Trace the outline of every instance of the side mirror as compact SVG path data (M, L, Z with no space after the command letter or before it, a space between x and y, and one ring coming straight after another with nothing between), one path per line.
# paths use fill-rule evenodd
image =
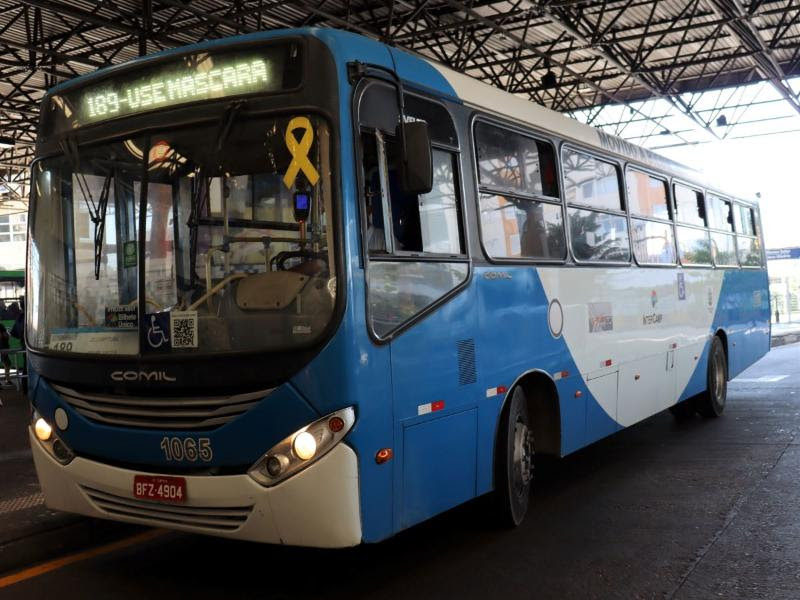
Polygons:
M426 122L421 121L414 121L398 125L398 137L401 141L401 153L404 143L405 153L401 161L401 184L403 192L410 194L423 194L431 192L433 180L431 142Z

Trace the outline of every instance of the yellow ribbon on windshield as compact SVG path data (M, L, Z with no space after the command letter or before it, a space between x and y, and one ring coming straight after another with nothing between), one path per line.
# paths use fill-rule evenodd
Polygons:
M287 148L292 156L292 160L284 176L283 181L287 188L292 189L298 174L301 170L313 187L319 179L319 174L308 158L308 153L313 142L313 128L308 118L300 116L290 120L285 133L285 140ZM297 129L303 129L301 140L297 140L293 132Z

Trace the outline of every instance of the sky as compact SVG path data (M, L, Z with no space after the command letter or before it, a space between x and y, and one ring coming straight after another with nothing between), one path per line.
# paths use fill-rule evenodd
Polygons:
M800 131L781 134L670 148L656 150L661 154L704 172L712 182L719 182L723 189L746 199L755 199L758 192L761 196L759 200L766 248L778 248L800 246Z

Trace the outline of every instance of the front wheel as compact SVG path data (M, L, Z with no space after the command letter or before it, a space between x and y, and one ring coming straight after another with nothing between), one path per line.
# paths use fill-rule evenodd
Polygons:
M520 524L526 515L529 501L531 483L533 476L534 443L533 432L524 391L519 386L514 389L503 411L498 436L496 459L496 479L495 483L498 515L503 524L514 527Z
M727 391L728 370L725 352L721 339L715 335L713 339L709 355L707 375L707 389L695 399L695 407L698 413L707 418L717 417L721 415L725 407Z

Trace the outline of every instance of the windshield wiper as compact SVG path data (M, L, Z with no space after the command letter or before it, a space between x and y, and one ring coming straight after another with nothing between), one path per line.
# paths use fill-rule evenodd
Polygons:
M109 170L104 179L100 195L96 204L84 174L79 172L78 148L74 138L66 138L61 141L61 148L71 164L80 190L94 226L94 252L95 280L99 280L100 268L102 260L102 249L104 241L104 234L107 206L114 169Z

